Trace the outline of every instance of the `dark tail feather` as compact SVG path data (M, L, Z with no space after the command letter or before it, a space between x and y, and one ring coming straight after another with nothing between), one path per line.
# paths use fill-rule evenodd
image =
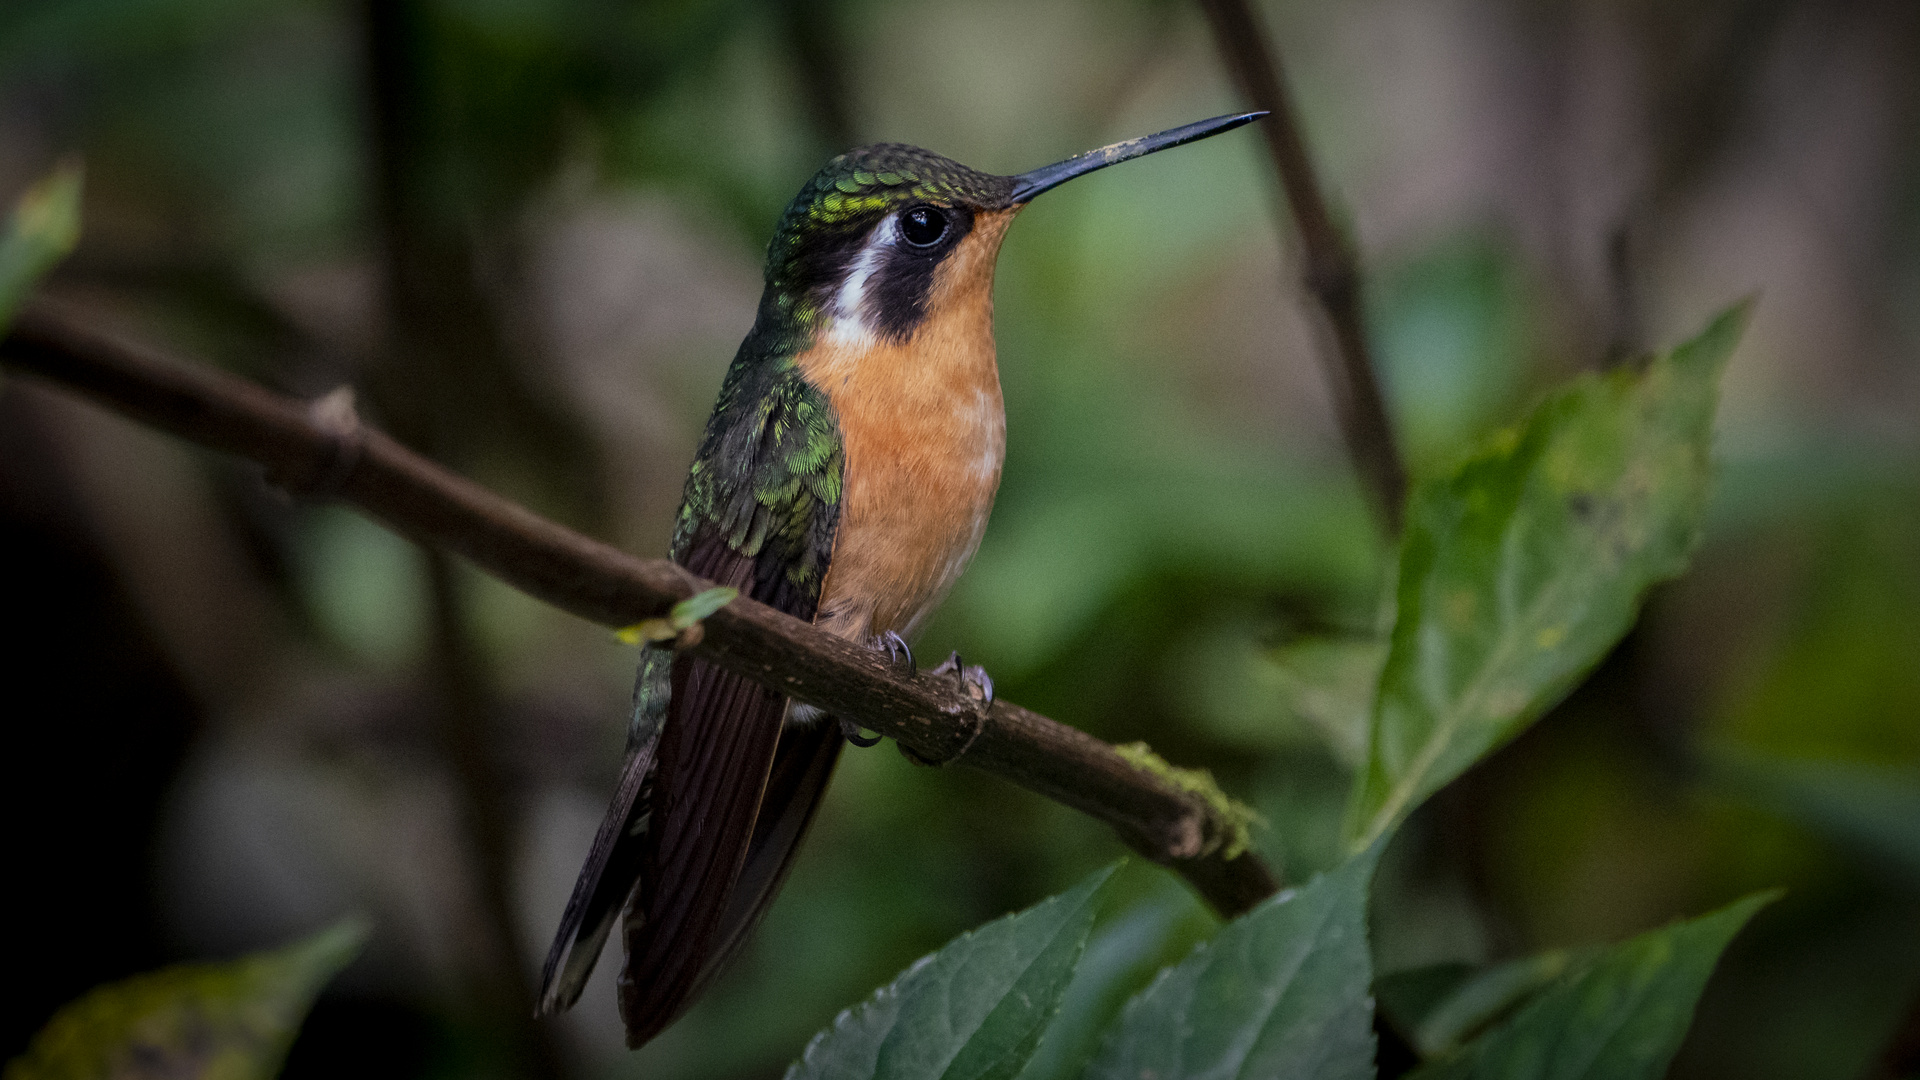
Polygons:
M571 895L542 970L540 995L535 1010L535 1016L554 1015L569 1008L577 1001L595 965L610 932L635 885L641 868L648 813L647 801L642 795L655 756L658 735L628 752L616 792Z
M627 964L620 981L620 1002L629 1045L637 1048L655 1036L687 1008L723 935L735 887L748 856L780 736L786 701L782 695L703 662L681 657L674 662L670 712L660 738L653 814L644 846L639 888L625 924Z
M784 728L747 856L715 943L691 993L696 998L723 972L747 941L779 891L823 797L845 741L839 726L830 716L810 726Z

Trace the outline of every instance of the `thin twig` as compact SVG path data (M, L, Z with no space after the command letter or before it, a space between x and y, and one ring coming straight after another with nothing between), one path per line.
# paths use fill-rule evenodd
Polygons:
M434 43L427 6L417 0L365 0L361 21L373 207L380 228L385 336L378 363L369 370L378 404L404 434L432 453L457 461L472 448L474 427L502 437L489 411L544 431L529 444L539 450L567 444L568 425L528 400L517 400L514 364L495 332L495 314L475 282L472 238L465 228L448 228L433 215L441 208L428 196L440 126L426 79ZM558 1080L567 1074L557 1031L534 1020L528 1007L535 990L525 963L527 941L513 902L513 864L518 806L504 778L496 731L500 708L473 640L471 621L447 554L428 548L432 643L426 666L435 697L433 733L449 772L471 865L486 959L474 971L488 1022L505 1040L510 1074L525 1080ZM335 440L358 436L349 401L330 418ZM346 480L355 463L336 461L337 475ZM572 478L585 470L565 469L555 474Z
M1281 71L1277 52L1269 46L1263 25L1246 0L1198 0L1211 25L1220 54L1242 93L1254 107L1271 113L1261 126L1302 246L1306 287L1318 302L1322 315L1323 357L1347 448L1389 531L1398 535L1408 481L1376 377L1360 307L1360 275L1352 240L1332 220Z
M842 36L833 31L837 5L819 0L784 0L778 7L783 36L799 77L801 97L809 112L813 129L831 153L837 154L855 145L857 138L846 74L853 67L841 46Z
M378 432L224 373L171 360L143 346L96 332L42 303L26 309L0 348L0 362L79 392L130 417L215 450L251 458L265 466L270 480L294 493L349 502L420 543L456 553L523 592L596 623L618 628L661 616L708 584L667 560L641 560L564 528L451 473ZM997 701L983 714L957 680L926 675L897 677L884 657L743 596L705 620L692 654L895 739L924 761L967 763L1100 819L1136 852L1179 873L1225 917L1241 913L1278 889L1272 874L1256 853L1229 858L1238 831L1230 816L1154 773L1137 769L1106 743L1009 702Z

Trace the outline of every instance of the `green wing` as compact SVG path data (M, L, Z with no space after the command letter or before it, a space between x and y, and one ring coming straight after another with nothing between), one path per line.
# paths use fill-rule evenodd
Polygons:
M672 560L715 582L751 574L745 594L799 618L812 620L831 554L843 486L843 446L834 412L824 393L807 381L789 358L751 362L743 357L730 368L688 477L672 543ZM630 746L645 741L658 731L670 698L671 652L649 649L636 684Z
M557 1012L575 1002L623 905L633 912L626 933L630 966L621 981L622 1010L635 1046L672 1021L744 941L777 890L832 771L842 741L838 725L825 723L781 733L784 697L666 649L647 648L640 663L622 779L568 906L544 969L540 1011ZM788 359L753 359L750 341L729 371L690 473L672 544L672 557L691 571L805 620L813 617L831 553L842 488L843 452L833 408Z

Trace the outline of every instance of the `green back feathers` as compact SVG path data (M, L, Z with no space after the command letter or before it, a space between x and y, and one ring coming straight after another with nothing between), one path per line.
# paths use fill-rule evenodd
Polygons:
M830 550L841 496L843 454L837 419L824 394L805 380L790 357L748 358L742 355L730 369L687 483L674 538L674 557L683 558L701 528L715 529L733 551L752 560L776 560L791 583L815 598Z

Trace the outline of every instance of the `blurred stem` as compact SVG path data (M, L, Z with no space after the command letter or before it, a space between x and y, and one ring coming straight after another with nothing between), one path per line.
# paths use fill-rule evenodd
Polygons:
M491 159L465 148L448 113L467 87L442 69L430 6L417 0L368 0L364 25L373 202L384 281L388 346L363 381L369 396L393 430L438 458L468 469L480 461L512 461L537 477L566 520L592 528L600 516L603 478L598 449L582 426L509 340L499 295L519 283L515 222L526 193L519 180L493 175Z
M1614 229L1607 246L1607 265L1609 289L1609 340L1604 361L1605 366L1614 367L1631 362L1644 354L1640 309L1634 275L1634 219L1630 215Z
M1271 113L1261 127L1303 250L1306 287L1318 303L1321 318L1316 321L1323 343L1321 351L1347 449L1390 534L1399 533L1408 482L1376 375L1360 307L1360 271L1351 238L1333 222L1281 72L1280 63L1254 10L1243 0L1200 0L1222 57L1237 86L1253 106Z
M475 250L469 227L445 206L434 165L447 152L437 139L427 82L433 74L428 10L417 0L367 0L363 23L375 182L374 192L384 261L388 346L368 381L374 400L402 434L439 457L466 462L486 452L490 439L511 443L517 432L524 446L564 462L570 456L562 425L520 394L510 353L497 334L497 314L477 284ZM554 1030L533 1019L534 992L522 959L527 957L513 905L513 839L517 831L494 728L498 710L453 568L444 552L427 550L433 617L431 675L440 748L455 782L485 940L478 944L488 959L476 967L483 1004L509 1047L517 1074L548 1080L564 1075Z
M0 351L6 365L65 385L136 419L206 446L261 462L274 483L308 498L336 498L352 504L418 542L460 555L514 588L583 618L615 629L666 616L676 604L710 585L665 559L640 560L517 506L340 414L330 399L310 406L219 371L179 364L148 349L83 327L42 303L24 309ZM991 772L1102 821L1141 855L1181 875L1225 917L1241 914L1279 889L1273 874L1257 855L1236 850L1245 824L1237 807L1191 791L1134 763L1098 739L1000 698L984 711L953 678L927 675L900 677L884 656L742 596L704 620L677 645L690 654L898 740L924 761L965 764Z
M829 153L837 154L856 145L857 138L845 73L850 69L846 54L840 44L835 7L831 0L776 0L783 36L796 68L814 129L827 144Z

